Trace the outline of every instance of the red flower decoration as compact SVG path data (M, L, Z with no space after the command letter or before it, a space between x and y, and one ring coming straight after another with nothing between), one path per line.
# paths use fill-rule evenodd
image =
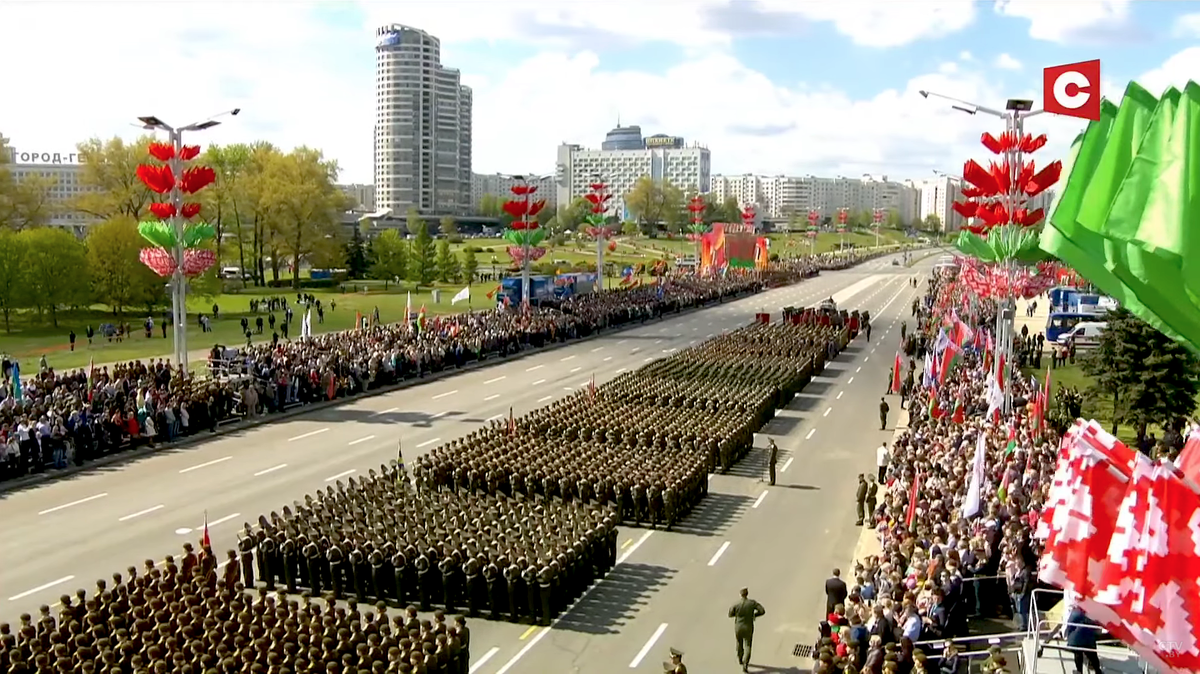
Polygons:
M175 155L173 146L167 143L151 142L148 148L149 154L161 161L166 162L172 159Z
M149 209L153 215L161 220L167 220L176 214L176 210L173 204L165 203L151 203Z
M536 192L538 188L536 185L522 184L512 185L510 190L514 195L521 196L530 195Z
M186 170L180 181L180 188L184 193L193 194L203 189L215 181L215 173L212 168L201 166L196 166Z
M184 203L180 213L184 219L190 219L201 213L201 204L197 203Z
M694 196L689 202L687 208L694 214L702 214L708 206L702 196Z
M184 161L189 161L200 155L200 146L196 145L192 145L190 146L183 146L180 151L179 158Z
M188 249L184 253L183 271L185 275L192 277L197 276L213 266L217 260L215 252L207 249Z
M602 191L607 189L608 185L602 182L594 183L589 185L589 188L594 191Z
M583 197L595 207L602 207L609 199L610 201L612 195L593 192L585 195ZM593 212L596 212L593 208Z
M539 200L535 202L530 202L527 217L532 218L542 211L546 205L546 200Z
M984 132L981 137L981 142L985 148L989 150L994 154L1000 154L1007 149L1002 140L1008 134L1006 133L1001 134L1000 140L990 133Z
M137 176L148 189L159 194L169 193L174 186L175 181L174 176L169 166L165 165L139 165L137 169Z
M534 220L517 220L510 224L510 229L517 231L530 231L539 229L540 225Z
M610 241L608 244L607 248L609 252L614 252L616 249L617 245L615 241Z
M522 200L510 200L502 203L502 210L514 219L519 220L526 214L526 203Z
M174 274L176 266L173 256L163 248L155 247L142 249L139 254L139 260L162 278Z
M1021 148L1022 152L1027 153L1035 152L1045 146L1048 141L1046 134L1042 134L1036 137L1028 134L1021 139Z
M1023 191L1029 196L1034 196L1044 191L1058 182L1063 167L1061 161L1054 161L1032 176L1022 184ZM1032 162L1029 167L1032 171Z

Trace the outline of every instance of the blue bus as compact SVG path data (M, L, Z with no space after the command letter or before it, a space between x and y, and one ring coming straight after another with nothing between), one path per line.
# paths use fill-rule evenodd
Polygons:
M1080 322L1097 320L1097 314L1093 313L1070 312L1060 311L1051 313L1048 318L1044 334L1047 342L1057 343L1059 336L1068 332Z

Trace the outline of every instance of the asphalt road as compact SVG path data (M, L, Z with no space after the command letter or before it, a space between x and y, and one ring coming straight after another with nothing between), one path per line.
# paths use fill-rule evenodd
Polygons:
M762 457L755 453L729 475L713 476L708 499L674 532L622 531L622 564L551 629L474 621L472 673L612 671L616 668L657 668L669 644L686 651L685 663L733 662L731 628L723 613L743 584L768 608L759 628L755 662L783 667L801 663L791 656L792 645L811 641L819 614L820 582L833 565L848 562L857 534L852 521L854 475L873 466L873 447L887 435L878 431L876 408L898 340L895 318L907 314L914 292L906 282L921 270L892 266L888 257L853 268L700 311L418 386L316 411L148 457L117 467L97 468L23 490L0 494L0 619L11 620L80 587L92 591L95 579L179 550L181 543L196 540L206 513L216 548L233 548L240 525L318 489L391 460L401 440L408 460L513 409L519 415L586 385L593 375L597 383L747 322L758 312L812 304L830 295L843 307L871 310L875 330L871 346L858 339L766 429L784 450L778 487L767 490L759 480Z

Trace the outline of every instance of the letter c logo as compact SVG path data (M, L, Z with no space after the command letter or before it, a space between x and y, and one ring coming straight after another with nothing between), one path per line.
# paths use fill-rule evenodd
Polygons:
M1065 71L1055 81L1053 87L1053 94L1056 101L1066 109L1076 110L1081 108L1091 99L1091 94L1086 91L1093 85L1085 75L1077 71ZM1078 89L1074 95L1068 95L1067 88L1072 85Z

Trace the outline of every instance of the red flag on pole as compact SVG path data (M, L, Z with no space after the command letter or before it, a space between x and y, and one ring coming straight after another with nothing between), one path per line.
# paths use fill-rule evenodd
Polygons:
M907 527L911 528L915 520L918 500L918 493L922 477L922 473L917 473L914 479L910 490L905 522Z
M894 362L893 371L891 393L896 394L900 392L901 388L901 368L902 368L900 351L897 351Z
M207 512L205 509L204 516L204 520L203 533L202 537L201 542L202 547L207 548L211 547L211 541L209 533L208 523L207 518Z

